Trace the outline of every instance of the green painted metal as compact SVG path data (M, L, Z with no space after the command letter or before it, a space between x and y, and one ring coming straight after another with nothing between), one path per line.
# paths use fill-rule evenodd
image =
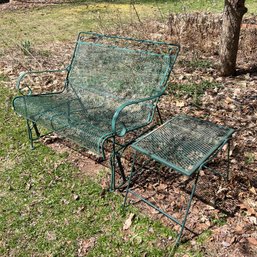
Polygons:
M131 131L137 130L148 125L152 122L158 101L165 91L170 74L180 49L178 45L160 42L99 34L91 32L81 32L78 36L74 52L70 64L64 70L32 71L21 74L17 82L17 87L21 95L14 98L13 103L14 110L34 126L28 125L28 133L32 148L34 140L38 139L32 135L35 128L39 134L37 126L42 125L50 131L56 131L60 134L76 142L82 146L106 158L105 149L106 140L113 140L112 161L113 173L115 169L117 151L114 146L117 141L117 137L122 137ZM66 78L63 82L63 88L58 92L37 94L33 93L33 83L25 83L27 77L57 72L66 72ZM113 174L112 187L115 188L115 175Z
M176 116L148 134L140 138L133 146L137 151L141 152L155 160L160 162L171 168L172 168L185 175L189 176L195 172L207 160L208 160L213 153L223 145L234 132L233 129L217 125L210 122L183 115L184 116ZM162 145L166 145L169 144L164 151Z
M137 141L131 145L135 152L133 159L132 166L128 181L126 192L124 199L123 208L125 208L129 192L180 226L180 230L176 239L173 250L175 251L180 242L189 212L199 177L199 171L203 168L208 168L208 163L222 150L225 145L228 145L227 150L227 167L226 174L219 174L228 179L229 175L229 143L234 130L226 127L217 125L213 123L184 115L174 117L152 131L137 139ZM140 176L135 169L135 165L138 153L147 156L150 160L154 160L186 176L194 176L194 181L186 207L185 213L181 222L154 204L150 202L142 196L134 191L130 186L132 177ZM209 169L215 173L217 172L213 169Z

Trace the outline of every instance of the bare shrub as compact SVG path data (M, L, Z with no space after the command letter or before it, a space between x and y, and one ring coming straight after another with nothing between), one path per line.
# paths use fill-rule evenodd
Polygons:
M212 54L218 51L218 40L220 35L221 29L222 18L220 14L202 13L182 13L178 14L170 14L169 20L170 34L174 37L178 37L180 44L186 48L196 51L199 51L207 53Z
M240 59L245 63L248 63L250 66L255 65L257 64L256 62L257 58L257 25L252 25L248 27L247 26L242 28L241 33L239 46L239 50L238 54Z
M171 14L169 18L169 32L172 38L176 38L182 47L182 51L190 51L197 54L208 56L214 55L218 54L219 50L220 34L221 34L222 14L200 13L181 13L179 14ZM251 17L247 16L243 21L240 40L238 56L240 60L240 63L256 63L257 53L257 20L256 16Z

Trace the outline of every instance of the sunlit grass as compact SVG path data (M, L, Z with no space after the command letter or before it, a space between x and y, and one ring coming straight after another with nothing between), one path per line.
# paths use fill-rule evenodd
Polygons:
M157 20L167 21L167 15L171 12L188 12L199 11L222 12L223 8L223 1L213 0L188 0L184 1L180 0L168 1L144 1L135 1L136 5L132 6L129 1L113 1L109 2L99 1L95 2L91 1L86 1L87 3L81 4L59 5L44 7L32 8L10 11L5 11L1 13L0 20L0 29L1 33L0 42L0 48L9 48L21 43L27 41L42 45L48 42L52 43L62 41L75 41L76 34L80 31L88 31L93 30L102 32L103 27L116 25L120 23L124 25L134 21ZM257 3L252 0L247 2L249 12L257 13Z

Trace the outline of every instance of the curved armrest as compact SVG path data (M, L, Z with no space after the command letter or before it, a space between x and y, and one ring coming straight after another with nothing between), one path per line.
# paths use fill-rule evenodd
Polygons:
M27 88L28 89L28 93L25 95L31 95L32 93L32 89L28 86L30 85L25 84L23 88L20 87L21 83L21 82L27 75L31 74L35 74L50 73L60 72L67 71L69 70L69 66L68 65L65 69L53 70L34 71L22 72L21 72L19 76L16 84L16 88L17 88L20 94L24 95L23 91Z
M125 122L121 122L121 124L122 128L119 128L119 133L117 130L117 124L119 119L124 111L124 109L133 105L137 105L144 104L146 105L146 102L149 101L156 100L161 96L163 92L162 92L158 94L150 97L139 99L128 101L118 107L118 108L115 112L112 119L112 131L113 133L118 135L119 136L124 136L127 132L128 130L126 126ZM142 126L144 125L142 121Z

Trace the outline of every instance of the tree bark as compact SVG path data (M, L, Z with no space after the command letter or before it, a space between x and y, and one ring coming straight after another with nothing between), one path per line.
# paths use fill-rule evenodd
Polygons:
M10 2L10 0L0 0L0 4L6 3Z
M238 48L240 32L241 24L243 16L247 11L247 9L245 6L245 0L225 0L225 5L224 7L223 18L221 35L220 46L220 69L221 75L226 76L235 75L236 71L236 63Z

